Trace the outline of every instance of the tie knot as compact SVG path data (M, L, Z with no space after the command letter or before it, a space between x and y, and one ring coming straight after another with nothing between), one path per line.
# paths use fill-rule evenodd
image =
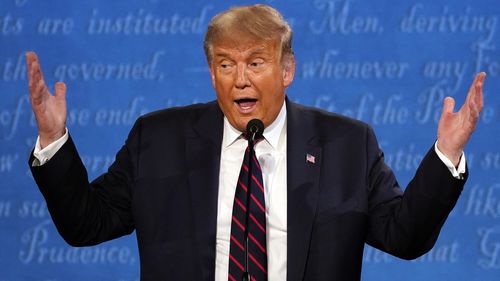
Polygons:
M264 139L263 135L261 134L255 136L254 144L255 144ZM243 138L247 140L248 140L252 137L251 133L245 132L243 133L242 134Z

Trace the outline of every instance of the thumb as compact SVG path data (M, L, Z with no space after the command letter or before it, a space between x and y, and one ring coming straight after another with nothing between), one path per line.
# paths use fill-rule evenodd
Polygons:
M66 94L66 86L64 82L57 82L55 85L55 95L57 98L64 99Z
M447 97L444 99L443 106L443 113L452 113L454 112L455 100L451 97Z

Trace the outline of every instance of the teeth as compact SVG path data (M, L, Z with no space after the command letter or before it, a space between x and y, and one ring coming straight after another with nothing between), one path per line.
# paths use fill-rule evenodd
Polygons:
M257 101L256 99L247 98L244 98L236 100L235 101L240 109L244 111L250 111L255 105Z

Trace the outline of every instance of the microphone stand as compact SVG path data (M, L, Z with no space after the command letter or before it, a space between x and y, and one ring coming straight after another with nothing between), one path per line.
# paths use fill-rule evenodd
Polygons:
M255 137L258 130L253 130L251 137L248 139L249 153L248 173L247 184L246 210L245 229L244 235L245 245L244 244L245 252L245 256L244 271L242 281L251 281L251 276L249 272L249 267L248 269L249 261L248 262L249 254L248 249L249 239L248 230L249 220L251 195L251 186L253 163L254 147Z
M248 138L249 157L248 168L247 186L246 209L245 220L244 243L244 252L245 256L244 267L244 272L242 278L243 281L251 281L252 277L249 271L249 217L250 213L251 191L252 171L253 173L254 160L253 158L255 153L254 150L254 146L256 137L261 136L264 130L264 125L262 121L258 119L251 119L247 124L246 130Z

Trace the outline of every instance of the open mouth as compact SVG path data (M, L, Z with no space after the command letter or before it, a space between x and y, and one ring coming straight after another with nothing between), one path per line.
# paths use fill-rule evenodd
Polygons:
M235 100L235 102L238 106L238 107L241 111L246 112L250 111L255 107L257 100L258 99L246 98L241 98L243 99L239 99Z

